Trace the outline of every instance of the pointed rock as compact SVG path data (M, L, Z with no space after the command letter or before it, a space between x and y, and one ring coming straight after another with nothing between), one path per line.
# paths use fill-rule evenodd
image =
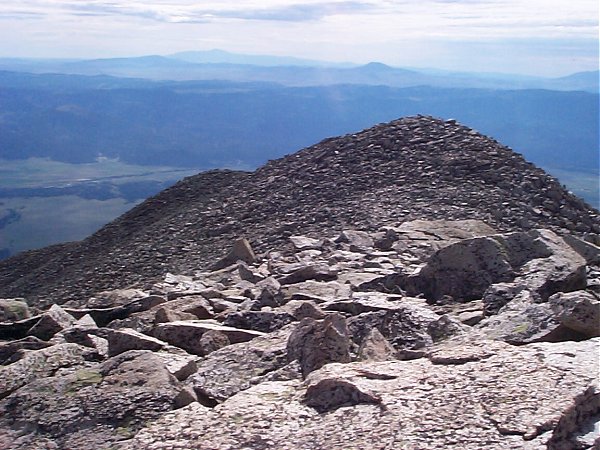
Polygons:
M358 359L361 361L383 361L395 359L396 350L393 347L379 331L377 328L372 328L369 332L361 344L358 351Z
M43 314L38 322L29 330L28 335L35 336L43 340L50 340L55 334L64 329L71 327L76 322L75 318L63 310L60 306L55 304L48 311Z
M165 348L168 344L165 342L138 332L132 329L121 328L117 330L110 330L108 336L109 356L115 356L130 350L144 350L157 351Z
M236 263L238 261L242 261L248 264L253 263L257 258L249 242L244 237L235 241L230 252L223 258L212 265L210 269L214 271L222 269Z
M343 316L334 313L327 316L320 321L309 318L303 319L294 330L288 339L287 348L289 361L298 360L301 367L304 378L311 372L333 362L350 362L350 356L349 352L350 342L347 324Z

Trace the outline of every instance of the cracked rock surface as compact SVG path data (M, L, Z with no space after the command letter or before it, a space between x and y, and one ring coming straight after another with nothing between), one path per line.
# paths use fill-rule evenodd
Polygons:
M475 449L480 448L498 449L515 448L535 449L552 448L577 448L570 438L577 439L574 421L585 422L584 418L574 419L574 409L578 408L587 419L598 413L597 402L586 406L583 398L597 391L597 377L588 369L596 363L600 339L580 343L538 344L522 347L482 342L482 346L491 346L485 354L476 347L463 349L460 356L462 363L434 364L427 358L409 361L331 364L311 374L305 382L266 382L237 394L210 411L199 411L193 406L171 413L141 432L123 448L176 449L193 448L217 449L262 448L303 449L392 449L411 448L428 449L451 448Z

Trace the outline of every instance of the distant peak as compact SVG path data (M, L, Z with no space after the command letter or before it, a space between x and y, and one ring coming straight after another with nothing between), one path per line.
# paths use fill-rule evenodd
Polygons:
M371 62L369 63L364 65L363 68L373 69L382 70L389 70L393 69L392 67L380 62Z

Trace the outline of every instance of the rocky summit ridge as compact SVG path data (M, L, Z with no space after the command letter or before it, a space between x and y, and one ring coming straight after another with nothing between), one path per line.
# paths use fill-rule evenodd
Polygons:
M3 263L0 308L0 450L59 449L353 450L436 449L600 449L600 257L598 212L564 190L556 181L509 149L453 121L418 116L380 125L356 134L327 140L251 172L214 171L189 178L138 206L86 240L19 255Z
M291 155L268 163L254 172L210 171L186 179L146 201L83 241L24 253L0 263L0 296L23 296L38 302L65 302L92 295L100 290L140 284L170 272L190 274L203 268L222 253L232 239L244 235L258 252L263 252L281 244L294 233L317 237L324 232L353 228L374 231L383 226L419 219L480 219L499 231L527 230L541 227L580 235L600 232L600 216L598 212L563 188L557 181L510 149L452 120L445 121L425 116L402 118L355 134L328 139Z

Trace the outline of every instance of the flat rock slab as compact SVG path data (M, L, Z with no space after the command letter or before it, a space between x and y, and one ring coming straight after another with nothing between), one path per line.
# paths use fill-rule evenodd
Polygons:
M264 333L252 330L246 330L222 325L216 322L207 320L205 321L197 320L199 321L180 321L161 324L156 327L153 332L154 336L175 346L183 349L193 354L203 355L203 347L200 342L202 335L208 331L217 331L225 335L232 344L237 343L246 342L260 336L264 336Z
M599 437L586 435L586 422L593 418L594 410L584 406L598 403L597 377L599 338L590 341L553 344L544 343L515 347L500 342L482 343L486 351L478 346L464 346L461 351L449 347L452 363L433 363L427 359L328 365L312 373L304 383L297 381L265 382L239 393L212 410L192 405L169 414L139 433L122 448L130 450L142 448L151 450L193 448L199 441L206 449L230 449L251 448L293 450L320 448L339 450L439 449L446 448L503 450L509 448L530 449L577 448L581 439L599 444ZM442 346L437 354L440 358L444 351Z
M350 298L351 294L351 287L346 284L342 284L336 281L323 282L311 280L283 286L282 285L281 291L286 299L299 300L313 300L322 302L329 299L340 298Z

